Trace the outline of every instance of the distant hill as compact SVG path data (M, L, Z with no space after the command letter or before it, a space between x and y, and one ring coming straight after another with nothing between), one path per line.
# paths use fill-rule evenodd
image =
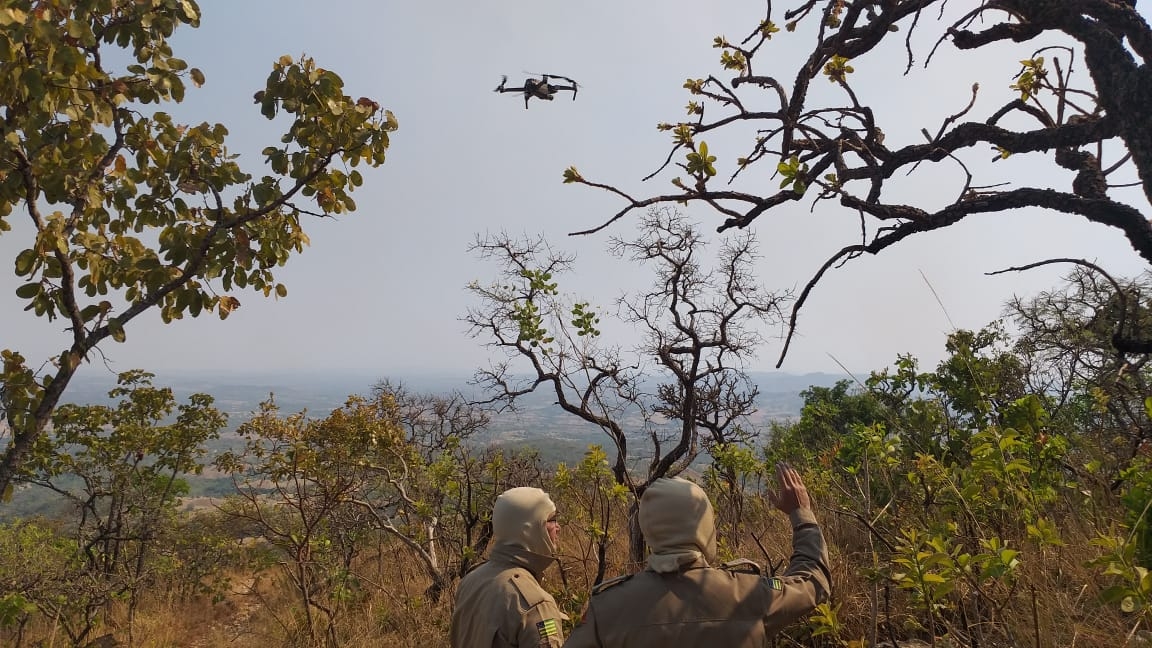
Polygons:
M351 394L368 394L386 375L363 371L269 372L170 372L157 375L153 384L172 388L179 401L196 392L212 394L218 407L229 415L229 433L245 422L272 393L282 412L308 411L309 415L320 418L342 405ZM555 408L553 395L543 390L521 399L516 410L495 415L488 431L475 440L481 443L495 443L514 448L528 447L538 451L546 463L577 461L589 444L604 444L607 440L599 429ZM829 386L846 376L823 373L750 372L749 376L759 388L758 411L752 422L766 427L770 421L798 416L802 403L800 392L812 385ZM0 521L32 515L56 516L64 511L64 502L48 491L35 488L19 489L11 504L0 508ZM107 404L107 392L116 386L115 375L92 368L75 377L67 390L65 402L80 404ZM420 374L399 380L394 376L387 377L415 393L450 393L457 390L467 394L476 394L467 374ZM219 476L189 477L193 496L220 496L230 491L230 479ZM237 437L227 434L209 446L212 455L237 445ZM643 421L638 416L625 418L625 429L641 437ZM646 440L642 438L634 450L641 453Z
M401 383L411 391L421 393L449 393L457 390L467 394L476 393L467 374L426 374L401 377L389 376L384 372L319 370L315 372L169 372L156 375L155 385L171 387L180 400L193 393L208 393L216 399L216 406L229 415L229 424L233 428L249 418L272 393L282 412L308 411L311 416L322 417L342 405L351 394L368 394L374 385L386 378ZM803 403L799 393L812 385L830 386L847 376L827 373L750 372L749 376L759 388L757 422L797 416ZM506 428L513 438L522 437L525 432L546 422L548 428L583 425L553 407L554 396L546 391L524 397L519 404L519 412L498 416L495 427ZM69 386L65 401L80 404L108 403L107 393L116 385L116 377L108 372L94 371L80 372ZM519 428L523 434L511 433Z
M294 412L305 410L322 417L339 406L352 394L367 394L378 379L365 372L327 372L305 373L175 371L157 374L153 381L156 386L171 387L180 401L193 393L208 393L215 398L217 407L229 414L230 422L236 424L246 420L271 393L282 410ZM65 395L65 401L80 404L96 404L108 402L107 394L116 384L116 376L109 372L92 370L79 373L72 381Z
M797 393L811 386L820 386L829 387L834 385L837 381L849 378L848 375L817 372L797 374L777 371L765 372L754 372L747 372L750 377L758 386L762 393Z

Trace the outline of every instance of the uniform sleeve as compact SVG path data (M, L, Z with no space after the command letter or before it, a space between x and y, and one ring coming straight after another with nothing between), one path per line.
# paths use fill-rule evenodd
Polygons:
M560 648L564 642L562 622L563 616L555 602L551 600L544 600L528 609L523 615L523 621L517 643L519 648L539 647L546 648Z
M827 549L822 533L811 510L807 509L798 509L790 515L793 528L793 551L788 567L781 577L765 577L764 586L770 589L770 604L764 618L767 633L771 636L798 619L811 612L818 604L827 600L830 594L830 576Z
M574 628L571 634L564 644L564 648L600 648L600 644L597 633L594 611L590 600L579 622Z

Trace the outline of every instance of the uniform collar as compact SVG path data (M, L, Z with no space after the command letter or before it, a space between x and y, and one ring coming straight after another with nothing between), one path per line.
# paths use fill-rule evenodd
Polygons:
M660 573L672 573L681 572L693 568L708 567L709 565L703 553L697 550L685 550L683 551L672 551L650 554L648 558L648 569Z
M555 560L554 556L538 554L519 546L505 544L495 546L490 553L489 561L509 564L526 569L538 578Z

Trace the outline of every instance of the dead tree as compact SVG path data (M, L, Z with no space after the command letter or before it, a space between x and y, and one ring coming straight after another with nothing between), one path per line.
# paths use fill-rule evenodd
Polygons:
M664 163L645 180L672 169L674 192L638 198L613 185L587 180L573 167L565 171L564 180L614 192L626 205L602 224L575 234L597 233L635 210L666 203L703 203L722 217L718 231L749 226L770 211L808 200L813 208L837 205L859 215L853 241L830 255L813 275L793 305L788 342L795 328L798 310L827 271L863 254L876 254L914 235L947 228L971 216L1029 207L1071 214L1122 231L1137 254L1152 264L1152 223L1148 218L1152 187L1152 84L1152 30L1130 0L989 0L959 5L941 0L799 0L780 17L769 0L764 18L739 43L716 37L722 67L733 75L726 81L716 76L687 80L689 121L658 125L673 136L673 146ZM908 74L920 54L926 67L942 47L972 50L1003 43L1029 43L1027 54L1006 60L1002 102L993 89L993 109L975 111L981 88L973 84L967 105L943 106L910 88L906 94L924 120L919 133L886 137L880 125L908 117L885 114L859 98L865 94L852 80L856 68L876 64L879 49L902 39ZM896 196L893 179L922 172L935 163L956 164L955 185L934 205L903 204ZM996 159L1021 156L1052 167L1052 186L978 178L973 155L984 156L991 148ZM746 132L752 130L751 144L734 159L719 161L704 139ZM780 70L796 58L779 55L779 41L812 35L815 41L796 69ZM817 83L830 85L844 98L829 100ZM934 24L939 26L925 44L913 38ZM728 175L727 186L717 186L720 174ZM767 188L760 178L777 176Z
M481 302L465 316L473 334L506 354L504 359L477 373L477 382L490 390L492 402L511 407L530 392L546 391L564 411L602 430L615 452L611 470L617 482L627 487L633 498L629 514L631 561L643 562L644 543L636 522L636 502L653 479L682 473L710 444L736 442L737 423L754 411L755 388L743 377L741 366L762 342L763 325L781 324L780 306L789 296L765 292L749 271L755 256L754 238L745 232L720 244L717 263L710 268L699 261L707 254L699 231L672 208L650 210L636 239L612 241L612 252L655 269L653 288L642 294L619 298L619 315L646 333L644 343L629 351L603 343L598 327L600 315L586 302L574 302L561 294L557 277L572 267L574 259L551 251L543 240L518 241L504 235L476 242L474 251L501 264L501 275L490 285L472 284L471 289Z

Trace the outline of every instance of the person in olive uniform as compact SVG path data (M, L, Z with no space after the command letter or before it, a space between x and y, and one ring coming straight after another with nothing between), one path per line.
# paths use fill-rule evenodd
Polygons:
M773 505L791 518L793 554L786 570L779 576L762 575L753 562L743 560L716 567L716 536L713 511L707 496L697 485L680 478L658 479L645 490L639 505L639 524L651 551L645 571L603 583L594 590L583 617L564 646L568 648L636 648L682 646L764 647L767 639L829 598L830 578L825 541L811 509L808 492L796 471L781 463L777 467L778 488L768 494Z
M564 641L562 623L567 617L559 610L554 598L538 584L541 575L555 560L554 554L559 535L559 524L556 520L556 507L546 492L537 488L521 487L507 490L497 498L492 512L493 544L488 560L468 573L460 582L450 628L451 648L498 648L536 646L559 648Z

